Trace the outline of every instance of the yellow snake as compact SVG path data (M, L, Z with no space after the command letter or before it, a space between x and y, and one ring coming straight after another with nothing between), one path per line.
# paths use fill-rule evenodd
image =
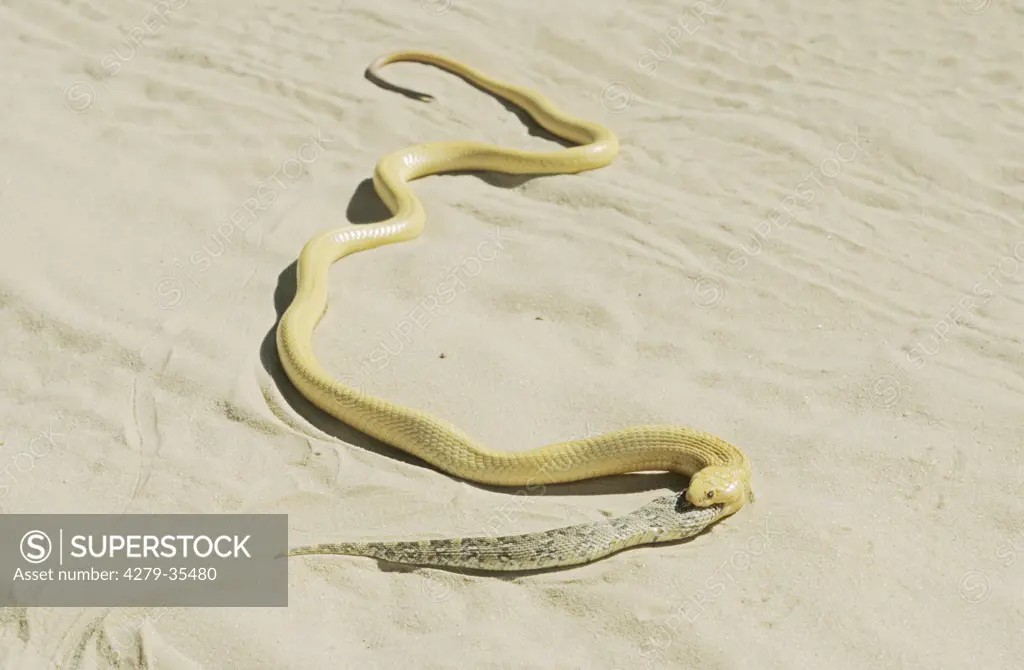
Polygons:
M514 453L490 450L453 425L426 412L379 399L342 384L322 368L313 351L313 332L327 309L330 265L348 254L417 237L423 229L426 212L407 183L423 176L452 171L492 171L514 174L549 174L576 173L609 165L618 153L618 138L605 126L566 115L538 91L499 82L456 60L426 52L402 51L377 59L367 70L367 76L376 80L378 69L393 62L410 61L438 66L523 109L546 130L579 146L551 152L532 152L467 141L427 142L388 154L377 163L373 179L375 190L394 216L380 223L336 228L318 233L302 248L297 265L297 288L293 302L282 316L277 329L277 345L283 368L298 391L321 409L362 432L421 459L451 475L483 484L505 486L535 486L643 471L671 471L691 477L683 500L667 505L677 517L675 522L658 515L668 509L653 503L659 514L644 512L650 505L627 517L613 530L609 525L597 530L603 544L596 548L591 531L578 527L512 538L475 538L398 543L350 543L297 548L289 554L332 553L371 555L408 562L508 570L579 564L625 547L692 536L712 522L734 513L752 498L749 461L738 448L710 434L683 427L660 425L632 427L590 438L559 443ZM454 551L461 556L445 558L438 553Z

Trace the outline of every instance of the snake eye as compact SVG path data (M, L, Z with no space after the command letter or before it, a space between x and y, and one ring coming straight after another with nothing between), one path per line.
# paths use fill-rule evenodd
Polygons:
M707 493L707 497L708 499L712 499L713 498L715 493L714 490L712 490Z

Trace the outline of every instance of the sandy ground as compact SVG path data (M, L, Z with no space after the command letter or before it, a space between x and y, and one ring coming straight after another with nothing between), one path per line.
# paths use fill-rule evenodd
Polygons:
M469 175L431 177L415 185L430 218L420 240L349 257L333 269L331 306L315 342L325 366L368 391L445 417L495 448L516 450L641 423L669 422L707 429L744 448L754 464L757 502L692 543L631 551L576 570L504 579L388 567L363 558L293 558L288 608L2 609L0 664L5 668L901 668L1019 667L1024 650L1024 503L1020 459L1024 381L1024 109L1021 5L1007 0L610 2L376 1L293 3L4 0L0 7L0 324L4 343L0 379L0 508L5 512L287 512L291 543L532 531L628 511L681 481L645 475L548 489L545 496L522 497L453 480L312 410L287 383L273 349L272 328L294 285L293 261L307 238L322 228L384 219L367 180L378 157L403 146L438 139L474 139L536 150L551 147L498 102L435 68L400 63L385 72L391 81L437 95L429 105L377 88L363 78L365 64L390 50L421 47L457 57L500 79L542 90L567 111L608 124L620 137L622 153L613 166L591 173L518 181ZM243 206L256 196L263 208L247 220Z

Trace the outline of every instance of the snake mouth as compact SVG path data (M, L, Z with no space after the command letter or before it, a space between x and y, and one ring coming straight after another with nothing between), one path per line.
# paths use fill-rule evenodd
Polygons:
M676 511L681 512L692 509L704 509L713 510L719 514L725 509L725 504L719 503L710 504L705 506L697 505L689 501L686 496L688 490L684 489L677 498Z

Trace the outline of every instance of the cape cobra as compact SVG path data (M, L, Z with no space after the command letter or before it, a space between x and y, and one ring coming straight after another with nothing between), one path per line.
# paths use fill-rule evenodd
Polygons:
M376 192L394 216L380 223L336 228L320 232L307 242L298 258L296 295L277 326L277 345L283 368L297 390L319 408L360 431L423 460L450 475L483 484L503 486L529 486L569 482L610 475L646 471L672 471L691 478L684 495L687 505L651 505L596 529L593 524L516 537L421 541L409 543L352 543L295 548L288 554L337 553L377 556L417 564L456 565L497 570L519 570L585 563L627 546L679 539L696 534L711 523L732 514L752 499L749 461L738 448L712 435L684 427L661 425L633 427L585 439L562 442L515 453L490 450L455 426L424 411L395 404L339 382L322 367L313 353L313 332L328 307L329 267L342 257L360 251L417 237L423 229L426 212L407 183L423 176L452 171L493 171L512 174L551 174L576 173L609 165L618 153L618 138L605 126L566 115L542 94L527 88L502 83L454 59L419 51L401 51L378 59L366 69L368 78L379 80L377 70L390 63L409 61L438 66L523 109L546 130L578 146L551 152L522 151L471 141L429 142L390 153L378 161L372 178Z

